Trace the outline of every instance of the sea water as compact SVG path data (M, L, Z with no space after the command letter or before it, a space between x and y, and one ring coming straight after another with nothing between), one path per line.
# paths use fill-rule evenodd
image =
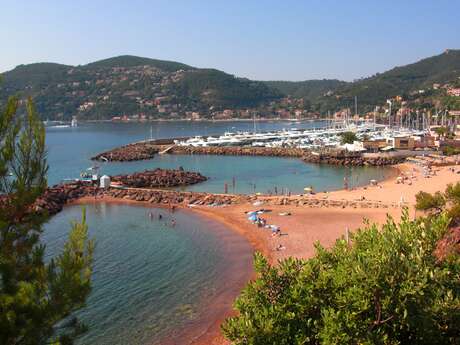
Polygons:
M251 130L252 123L242 122L158 122L152 124L148 123L103 123L85 124L75 128L47 129L47 138L50 168L49 177L49 184L55 184L67 178L78 178L81 172L96 163L101 169L101 173L111 175L158 168L177 168L182 167L186 170L198 171L210 179L206 182L185 188L186 190L224 193L226 184L229 192L235 193L274 192L275 188L279 192L301 193L305 187L312 187L317 191L328 191L343 188L345 176L350 187L366 184L372 179L380 180L385 178L392 170L380 167L348 167L327 165L307 164L295 158L240 156L166 155L157 155L153 159L133 162L94 162L89 159L98 153L123 145L148 138L152 132L155 138L162 138L212 134L221 134L228 130ZM259 130L275 130L293 126L288 122L263 122L258 124ZM323 125L320 123L306 122L294 125L299 128L306 128Z
M204 308L221 294L226 285L231 286L229 274L237 274L236 280L247 279L251 268L252 249L244 239L212 221L205 221L194 214L179 210L173 213L163 209L129 205L99 203L85 206L90 237L97 241L94 256L93 288L85 307L75 314L90 328L88 332L78 340L78 344L112 345L117 344L154 344L165 337L176 336L181 339L181 330L192 327L198 332L200 327L210 327L202 320ZM48 257L52 257L61 251L70 229L70 220L80 220L83 206L74 205L67 207L47 223L42 240L47 246ZM233 267L227 267L230 261Z
M189 212L179 211L173 215L162 209L100 203L86 205L90 234L96 241L93 281L93 288L86 307L77 313L89 327L89 331L79 339L78 344L154 344L163 339L183 339L181 330L196 331L206 325L202 318L210 313L207 304L228 291L230 282L238 282L241 286L250 272L252 250L246 241L220 225L203 219ZM229 192L242 193L267 192L284 192L299 193L307 186L313 186L316 191L340 189L346 175L350 185L366 184L371 179L381 179L387 176L389 169L365 167L350 168L302 163L299 159L259 157L159 155L150 160L120 163L97 163L104 174L128 173L145 169L182 167L187 170L199 171L210 180L184 189L222 193L226 183ZM47 128L47 142L49 170L48 180L50 185L67 178L75 178L88 167L95 164L89 158L100 152L135 141L156 138L222 134L226 131L252 130L253 123L238 122L196 123L192 122L160 122L156 123L103 123L83 124L75 128ZM43 238L49 257L59 253L70 229L70 221L81 217L82 206L68 206L48 222ZM262 122L257 124L257 130L273 130L293 127L290 122ZM294 125L299 128L308 128L322 124L307 122ZM172 226L172 216L177 224Z

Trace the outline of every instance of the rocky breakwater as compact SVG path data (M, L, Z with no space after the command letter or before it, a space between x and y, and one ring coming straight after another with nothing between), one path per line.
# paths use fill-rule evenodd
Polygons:
M304 149L296 148L287 148L279 147L275 148L265 147L239 146L216 146L204 147L182 146L174 146L167 152L174 154L189 154L212 155L222 155L245 156L259 156L282 157L292 157L297 158L302 157L305 153ZM158 149L161 151L167 148L167 146L162 146Z
M86 196L92 196L101 197L103 194L103 190L97 188L91 185L80 183L82 182L76 182L74 183L57 185L47 188L43 195L37 199L34 205L34 211L41 213L45 212L49 215L54 215L61 211L64 205L70 202Z
M141 142L123 146L112 150L101 153L91 158L92 160L107 161L120 161L118 162L144 160L153 158L159 151L159 145L153 145L147 142Z
M325 153L306 152L302 159L304 161L308 163L318 163L335 165L350 166L379 166L399 164L406 159L403 157L371 157L364 157L360 154L353 154L341 151Z
M105 192L105 195L117 199L145 202L153 204L193 206L197 206L201 205L206 206L219 206L228 205L246 202L251 199L249 196L241 195L233 195L215 194L192 192L185 192L161 190L133 189L119 189L111 188Z
M152 188L173 187L190 185L206 181L208 178L197 172L189 172L182 169L175 170L169 169L157 169L125 175L118 175L110 177L112 181L120 183L124 186L136 188Z
M110 151L104 152L92 157L93 160L108 161L132 161L149 159L153 158L155 154L165 151L169 154L181 154L188 155L192 154L209 155L223 155L246 156L260 156L283 157L289 157L300 158L305 154L305 150L297 148L275 148L263 147L241 146L223 146L197 147L189 146L167 145L157 145L145 142L128 145L114 149Z

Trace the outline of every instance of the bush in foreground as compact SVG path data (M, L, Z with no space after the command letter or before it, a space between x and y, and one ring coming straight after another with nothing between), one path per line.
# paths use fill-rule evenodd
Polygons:
M444 211L447 213L451 221L451 225L454 226L460 224L460 181L455 184L449 184L443 193L439 192L432 194L420 191L416 196L416 209L427 212L429 216L437 215Z
M278 266L271 266L261 254L255 254L255 266L259 277L245 288L235 304L239 315L226 320L222 327L225 336L235 344L434 344L460 344L460 259L454 255L440 262L433 254L437 242L446 233L450 219L445 215L411 221L406 210L400 223L396 224L390 217L380 230L376 225L368 224L351 236L350 244L340 238L331 249L327 250L317 244L315 257L308 260L290 258L280 262Z

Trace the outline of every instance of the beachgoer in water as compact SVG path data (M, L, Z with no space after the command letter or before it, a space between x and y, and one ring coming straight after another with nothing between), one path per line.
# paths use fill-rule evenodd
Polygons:
M171 221L171 226L174 227L175 227L176 223L176 222L173 218Z
M158 220L161 220L163 218L162 214L159 214L158 216Z

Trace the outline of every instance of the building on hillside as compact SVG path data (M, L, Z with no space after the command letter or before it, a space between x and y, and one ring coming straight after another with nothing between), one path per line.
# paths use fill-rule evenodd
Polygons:
M196 120L200 120L201 118L201 116L199 112L186 112L186 119L194 121Z
M447 90L448 95L459 97L460 97L460 88L451 88Z
M234 114L234 111L230 109L225 109L223 112L224 116L227 118L232 118Z
M345 108L347 109L344 109L335 113L334 114L334 120L338 121L342 121L348 118L350 113L350 109L349 108Z

